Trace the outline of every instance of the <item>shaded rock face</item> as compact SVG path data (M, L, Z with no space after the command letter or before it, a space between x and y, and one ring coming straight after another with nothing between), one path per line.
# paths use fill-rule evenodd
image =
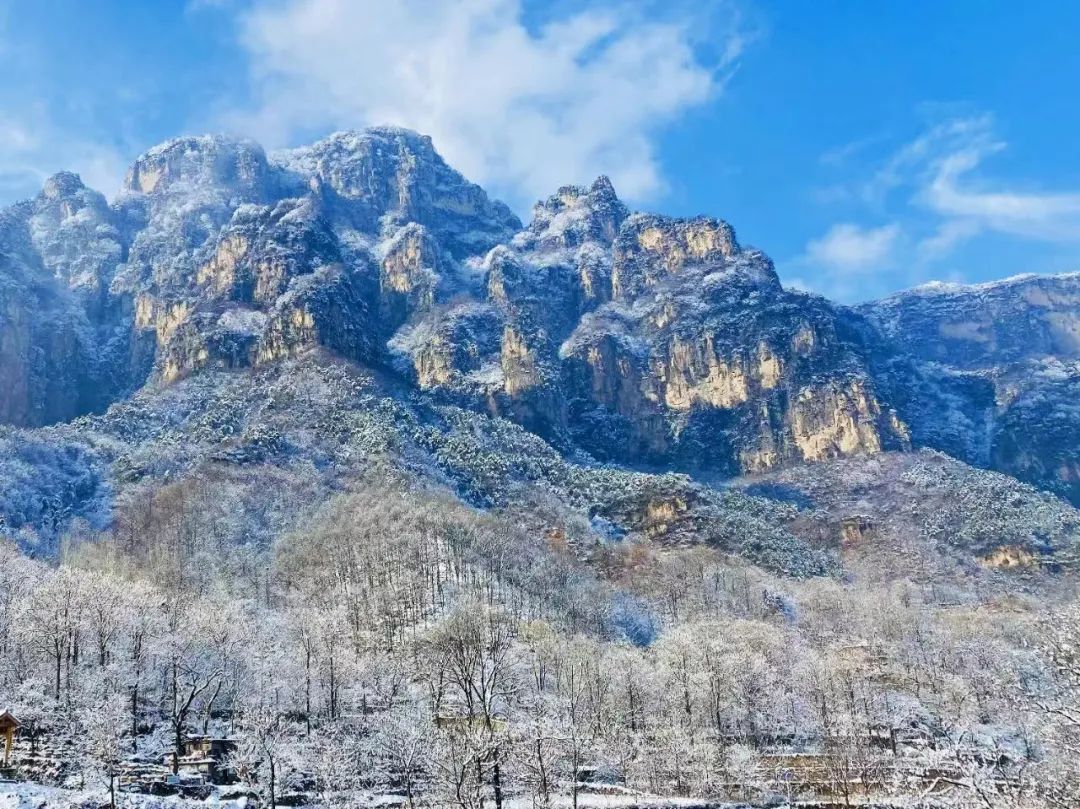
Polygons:
M111 314L108 286L122 248L104 197L85 188L75 175L62 174L50 179L37 199L16 205L0 213L0 423L36 426L69 419L107 403L112 383L109 355L124 340L110 333Z
M378 128L332 136L309 147L268 155L255 143L220 137L181 138L154 148L136 161L112 204L68 173L50 179L39 196L0 214L0 422L24 425L46 424L101 409L147 384L167 385L203 369L255 367L318 349L388 372L428 396L513 420L567 451L584 450L599 459L734 474L925 444L1041 482L1055 478L1067 494L1080 477L1072 451L1080 432L1052 406L1075 389L1071 363L1080 349L1076 281L1034 281L976 292L947 288L850 310L782 287L767 256L740 245L730 224L707 217L680 219L629 211L605 177L587 187L567 186L536 205L528 226L448 166L425 137L398 128Z
M963 370L983 370L1028 360L1055 357L1062 359L1080 359L1080 274L1054 276L1020 276L1000 282L978 285L932 284L861 307L888 338L902 343L908 354L921 360L940 363Z
M909 391L896 397L900 411L920 430L922 443L937 446L969 462L1003 471L1080 503L1080 413L1075 406L1080 389L1080 273L1048 277L1022 276L996 283L976 285L933 284L860 307L862 312L879 331L890 350L904 357L920 378L920 396L911 395L912 388L883 374L882 384Z

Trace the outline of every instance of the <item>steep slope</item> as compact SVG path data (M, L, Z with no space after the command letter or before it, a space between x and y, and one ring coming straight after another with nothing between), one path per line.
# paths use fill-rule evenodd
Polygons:
M999 473L976 469L941 453L925 450L839 459L818 465L788 468L738 480L732 485L741 492L796 506L800 515L789 523L790 530L823 543L831 539L837 543L845 566L864 579L887 579L902 570L916 580L945 584L990 571L1026 572L1077 565L1080 542L1080 512L1058 498Z
M24 381L6 394L0 412L4 422L29 425L53 422L95 410L151 381L169 382L198 368L250 366L274 360L311 345L323 345L352 360L377 362L380 342L413 307L431 304L441 258L486 250L520 226L513 214L444 165L427 139L403 130L373 129L361 134L344 134L270 160L257 144L218 137L181 138L152 149L136 161L112 206L69 173L52 178L38 198L6 211L0 277L13 289L5 298L3 358L9 379ZM56 309L58 322L72 321L70 328L51 328L47 337L32 331L36 315Z
M543 435L587 449L601 459L736 472L769 468L781 464L907 446L907 429L878 395L868 369L863 339L826 300L782 290L768 257L740 247L730 225L708 217L684 220L628 212L604 177L589 188L567 187L536 207L531 226L484 257L485 301L466 300L417 320L390 345L406 358L421 389L445 392L511 417Z
M1062 495L1075 503L1080 502L1080 409L1075 405L1080 388L1080 273L1048 277L1028 275L982 285L932 284L861 307L861 312L878 328L892 348L916 366L924 388L922 396L909 396L907 406L899 404L901 411L926 437L926 444L938 446L965 460L997 469Z
M1024 279L990 287L924 289L854 310L783 288L765 254L740 245L730 224L707 217L680 219L629 211L605 177L588 187L567 186L536 206L529 226L445 164L426 136L387 127L334 135L309 147L268 155L255 143L221 137L180 138L152 149L136 161L112 204L68 173L51 178L37 198L3 211L0 232L0 373L0 422L22 426L49 424L102 410L142 389L149 396L199 372L272 366L320 350L386 377L398 396L432 407L451 406L515 422L566 456L648 468L730 476L837 458L932 446L976 465L994 467L1070 497L1079 498L1078 421L1071 409L1079 342L1077 278Z
M489 248L519 225L511 213L446 166L426 138L398 129L373 129L360 134L339 134L313 146L268 159L257 145L215 138L177 140L151 151L135 163L117 205L127 220L139 223L124 273L127 294L135 299L135 330L156 335L154 377L166 383L199 367L239 367L273 361L310 345L322 345L354 361L379 362L381 342L410 308L431 304L443 259Z
M275 533L302 516L303 510L365 480L403 480L416 487L445 487L469 504L495 510L522 507L544 529L563 529L562 520L571 519L582 526L575 539L583 557L606 543L640 539L672 546L700 544L745 557L771 569L800 577L831 572L836 564L829 547L815 547L783 527L796 513L789 505L703 486L682 475L652 475L568 460L540 438L507 421L418 397L410 399L399 385L316 350L250 371L207 370L164 388L148 388L102 414L39 430L0 429L0 527L27 548L49 555L59 534L78 520L97 530L110 525L115 511L144 492L186 481L214 481L204 508L225 546L242 545L265 551ZM546 521L546 500L564 517Z
M1051 357L1062 359L1080 359L1080 273L1053 276L1022 275L1002 281L975 285L943 283L928 284L861 307L889 338L904 343L907 352L923 361L941 363L963 370L982 370Z
M110 317L107 289L112 272L121 258L120 240L104 197L85 188L76 176L62 173L50 179L36 199L0 211L0 380L0 423L39 425L67 419L103 404L101 392L110 386L106 366L94 346L110 341L107 323Z

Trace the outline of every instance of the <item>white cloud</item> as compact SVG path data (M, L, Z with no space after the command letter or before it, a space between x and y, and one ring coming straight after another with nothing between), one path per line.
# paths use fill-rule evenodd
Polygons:
M568 182L584 182L603 172L610 175L623 196L642 201L664 188L654 142L659 129L716 94L741 51L744 39L732 29L714 64L705 64L693 47L700 32L673 21L647 21L627 10L571 12L535 30L525 25L520 0L465 0L435 3L422 0L287 0L242 12L240 42L250 59L255 101L249 108L226 116L225 124L274 145L304 139L325 130L386 123L410 127L430 135L446 159L471 179L491 187L520 207Z
M978 222L968 219L954 219L943 221L931 235L919 240L917 248L920 259L928 262L948 255L960 244L978 235L982 229Z
M992 116L983 115L950 119L934 126L922 135L896 152L877 174L869 187L872 193L886 193L894 189L907 187L911 189L911 202L939 218L935 234L922 243L941 256L952 246L980 232L997 232L1039 241L1068 243L1080 241L1080 191L1058 192L1019 190L1006 181L989 179L979 171L988 158L1006 149L1008 144L996 136Z
M830 270L842 272L860 271L877 266L888 259L900 234L900 226L894 223L875 228L865 228L849 223L836 224L823 236L808 243L806 253L811 262Z
M0 121L0 206L36 195L48 177L61 170L77 171L87 185L111 193L118 189L126 167L125 155L105 141L96 141L70 125L62 125L51 112L39 91L19 92L26 89L25 82L14 82L3 88L6 92L0 92L0 105L3 109L3 117ZM7 30L7 15L10 2L0 0L0 71L15 76L26 76L31 68L24 60L22 49L25 44Z
M128 162L126 156L108 144L84 138L55 123L43 107L39 105L23 110L8 109L9 118L0 123L0 204L35 195L49 176L61 170L77 172L86 185L110 195L119 189Z
M968 222L987 229L1038 240L1057 242L1080 241L1080 193L1028 193L988 186L984 188L964 187L964 178L978 168L987 152L975 147L948 154L938 161L934 177L922 195L928 207L944 216L957 218L953 222Z
M1048 191L1020 188L1017 182L988 176L988 160L1009 146L997 135L991 115L966 115L940 121L875 164L862 162L862 177L846 184L834 184L816 194L819 202L841 208L843 222L832 226L823 236L809 241L803 253L789 264L821 292L845 299L865 298L939 277L944 272L955 278L958 271L943 264L960 246L980 236L1001 235L1049 245L1074 245L1080 243L1080 190ZM851 171L857 170L844 164L870 141L855 141L823 156L822 163ZM893 223L876 228L857 224L860 219L879 220L884 218Z
M875 227L865 227L849 222L834 224L820 237L809 241L803 254L784 263L783 271L785 286L806 291L813 290L833 299L848 302L868 299L879 293L883 279L887 279L897 266L897 255L907 246L903 230L899 223L891 223Z

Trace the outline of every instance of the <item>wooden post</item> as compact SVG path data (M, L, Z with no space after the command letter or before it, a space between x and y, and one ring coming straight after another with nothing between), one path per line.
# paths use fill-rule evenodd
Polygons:
M10 764L10 756L13 749L14 741L14 733L22 725L9 711L4 710L0 712L0 732L4 737L4 747L3 766L6 767Z

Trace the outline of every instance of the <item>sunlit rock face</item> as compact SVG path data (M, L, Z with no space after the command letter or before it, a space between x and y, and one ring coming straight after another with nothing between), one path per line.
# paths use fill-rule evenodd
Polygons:
M843 325L843 316L823 299L783 291L769 260L760 252L741 248L730 225L711 218L679 219L628 212L604 177L589 187L566 187L536 206L532 223L512 240L490 252L483 261L486 303L503 330L496 355L469 361L473 367L492 369L487 375L446 366L445 330L428 328L432 338L425 347L411 341L418 382L424 387L456 391L546 436L560 438L603 459L632 463L668 464L736 473L767 469L780 464L903 447L910 441L907 428L888 404L881 401L866 362L862 334ZM445 322L445 314L431 315L431 323Z
M153 148L135 161L112 205L70 173L50 178L38 198L5 211L7 237L0 273L12 289L3 302L0 355L11 389L0 409L0 420L15 424L44 424L98 409L148 383L169 383L202 367L233 368L272 362L318 346L357 362L376 364L389 359L385 342L416 313L429 311L439 298L457 293L458 258L482 254L521 228L513 213L445 165L426 138L403 130L384 128L335 135L310 147L269 156L255 143L222 137L180 138ZM47 321L37 317L54 309L58 312Z
M729 473L761 471L779 465L906 446L907 429L876 391L859 334L847 328L841 315L823 300L782 290L768 260L758 252L739 249L729 228L711 223L702 242L702 262L687 260L687 222L653 220L649 230L667 233L655 243L673 245L674 257L660 250L639 277L652 279L627 303L615 301L584 318L560 349L574 380L586 381L574 385L572 424L579 427L581 441L597 454L618 459L594 438L616 430L636 453L655 461L706 467Z
M769 258L740 244L730 224L708 217L681 219L630 211L603 176L588 186L565 186L535 206L528 226L441 160L428 137L387 127L336 134L308 147L270 154L252 142L221 137L180 138L138 157L112 203L66 172L49 179L38 197L0 213L0 422L24 425L46 424L102 409L146 385L166 386L205 369L248 369L318 350L386 373L402 390L514 420L568 452L584 451L601 460L736 475L833 458L928 446L1007 471L1074 497L1080 491L1079 430L1060 404L1076 393L1080 284L1076 278L1028 279L977 289L938 287L851 310L781 286Z

